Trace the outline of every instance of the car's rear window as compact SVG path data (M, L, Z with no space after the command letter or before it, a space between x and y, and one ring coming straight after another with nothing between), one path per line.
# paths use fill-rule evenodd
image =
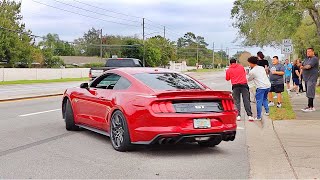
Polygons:
M204 87L200 84L196 82L196 81L185 75L180 74L176 73L138 73L140 74L136 74L133 76L151 88L157 90L169 90L188 89L204 89Z
M106 61L106 67L141 67L141 64L140 66L139 61L134 61L134 59L110 59Z

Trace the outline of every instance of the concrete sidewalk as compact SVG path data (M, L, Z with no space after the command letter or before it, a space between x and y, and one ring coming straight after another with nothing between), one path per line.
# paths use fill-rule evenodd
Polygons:
M274 121L273 123L275 132L278 136L288 158L289 162L292 167L294 172L299 179L311 179L320 178L320 117L320 112L319 95L315 99L315 107L318 108L316 112L306 113L301 111L302 108L306 107L307 103L307 99L304 94L298 96L293 92L291 96L291 101L293 108L296 113L297 119L295 120L290 120Z

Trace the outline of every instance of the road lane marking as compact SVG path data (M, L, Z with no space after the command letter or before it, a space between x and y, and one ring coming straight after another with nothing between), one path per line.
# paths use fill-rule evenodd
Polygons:
M238 130L244 130L244 128L242 127L237 127Z
M50 112L59 111L62 109L54 109L52 110L43 111L39 112L31 113L27 114L19 115L19 117L23 117L35 115L46 113Z

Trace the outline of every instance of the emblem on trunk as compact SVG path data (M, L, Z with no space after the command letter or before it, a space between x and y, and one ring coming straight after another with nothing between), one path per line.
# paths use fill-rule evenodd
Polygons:
M194 107L197 109L204 109L206 107L202 105L199 105Z

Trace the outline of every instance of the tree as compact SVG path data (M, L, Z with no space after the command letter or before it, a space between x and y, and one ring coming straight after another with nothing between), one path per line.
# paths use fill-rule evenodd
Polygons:
M100 37L101 33L100 30L93 28L91 28L88 32L84 33L83 37L81 38L76 39L75 41L78 47L77 50L78 50L77 54L81 54L89 56L100 56L100 48L99 46L101 42L101 38Z
M43 37L43 41L39 42L39 46L44 48L47 49L51 49L53 53L54 56L74 56L75 54L74 46L68 43L68 42L61 41L58 34L52 34L50 33Z
M21 8L21 2L17 2L8 0L0 1L0 10L1 8L0 15L0 60L7 62L9 66L14 67L19 64L25 67L30 67L33 61L31 53L34 47L32 45L31 31L25 29L24 23L22 23Z
M258 45L256 46L279 45L282 39L290 38L297 32L297 28L301 25L304 18L309 14L313 22L316 26L317 32L317 38L320 39L320 18L318 10L319 2L310 0L300 1L291 0L285 1L277 1L263 0L259 1L247 0L236 0L230 15L235 21L232 25L239 30L240 38L243 38L243 44L249 46Z

